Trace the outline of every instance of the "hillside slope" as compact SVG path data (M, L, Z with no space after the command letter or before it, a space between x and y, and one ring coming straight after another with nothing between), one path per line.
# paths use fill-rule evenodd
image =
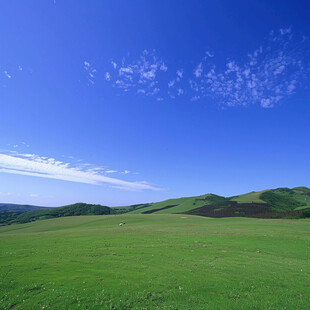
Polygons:
M229 197L224 197L212 194L190 197L186 197L175 199L171 199L155 203L146 204L129 212L133 214L164 214L185 213L195 215L201 215L211 217L238 217L242 216L253 217L297 217L302 216L309 211L303 213L303 210L310 209L310 189L306 187L296 187L291 189L287 188L280 188L269 190L265 190L257 192L252 192L241 195Z

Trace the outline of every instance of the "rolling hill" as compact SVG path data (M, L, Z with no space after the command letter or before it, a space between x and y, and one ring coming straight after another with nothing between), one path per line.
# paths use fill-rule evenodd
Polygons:
M255 192L246 193L246 194L229 197L224 197L212 194L190 197L186 197L175 199L171 199L160 202L123 207L133 214L169 214L184 213L212 217L255 217L270 218L293 217L307 216L310 209L310 189L306 187L296 187L291 189L287 188L280 188Z
M127 213L134 214L185 214L219 218L224 217L245 217L268 218L299 218L310 217L310 189L306 187L297 187L293 188L280 188L269 190L258 191L230 197L225 197L212 194L207 194L199 196L176 198L154 203L147 203L111 208L106 206L82 203L78 203L61 207L53 208L39 207L27 205L18 205L0 204L0 225L4 225L18 223L25 223L39 220L69 216L121 214Z

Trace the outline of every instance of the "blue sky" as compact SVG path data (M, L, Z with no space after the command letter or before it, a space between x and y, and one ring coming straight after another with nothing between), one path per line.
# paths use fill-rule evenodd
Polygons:
M226 196L262 189L279 187L310 186L310 148L309 144L310 122L309 60L310 56L310 3L305 1L71 1L58 0L18 1L11 0L0 3L0 201L55 206L81 201L113 206L155 201L174 197L198 195L210 192Z

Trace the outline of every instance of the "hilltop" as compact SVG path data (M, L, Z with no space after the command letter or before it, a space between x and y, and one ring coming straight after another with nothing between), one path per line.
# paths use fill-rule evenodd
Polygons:
M170 199L160 202L128 206L122 208L133 214L150 214L154 213L159 214L175 214L182 213L212 217L253 217L270 218L293 217L306 216L310 211L310 189L306 187L296 187L294 188L280 188L247 193L240 195L228 197L219 196L214 194L209 194L198 196Z

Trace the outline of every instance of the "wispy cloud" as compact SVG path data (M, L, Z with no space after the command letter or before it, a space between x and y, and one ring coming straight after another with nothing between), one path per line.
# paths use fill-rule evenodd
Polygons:
M165 63L155 50L145 50L137 57L127 56L122 59L110 62L108 71L104 74L105 80L123 94L129 92L140 95L152 97L158 101L183 97L195 101L200 100L205 97L212 98L218 105L231 107L238 106L259 105L264 108L270 108L294 94L300 86L305 85L305 78L309 77L310 63L310 54L309 37L299 36L293 33L292 28L282 28L277 31L272 31L257 49L236 59L232 58L226 59L218 59L213 51L206 51L194 67L190 68L186 66L186 70L175 68ZM95 71L88 61L84 61L84 67L88 74L89 82L93 84Z
M9 74L8 71L4 71L5 76L10 79L12 78L12 75Z
M179 78L183 78L183 69L179 69L178 71L177 69L177 75Z
M108 82L109 81L111 80L111 76L109 72L106 72L105 74L105 78Z
M203 69L201 61L195 70L194 69L194 74L196 77L197 78L198 78L202 75Z
M309 71L309 61L310 57L309 40L304 38L298 39L292 32L291 28L281 29L276 33L272 31L266 41L254 51L247 55L246 59L242 62L231 59L227 61L225 68L220 70L216 66L211 54L207 54L194 71L195 78L190 79L190 86L194 93L191 100L196 100L203 96L213 97L220 104L224 106L246 106L252 104L258 104L264 108L269 108L274 106L282 100L295 93L296 89L302 82L304 77Z
M85 61L84 62L84 70L86 71L87 75L87 79L89 83L94 84L95 76L97 70L94 68L93 67L90 63L91 62Z
M111 63L114 69L118 68L117 67L117 64L113 61L111 61Z
M11 152L4 154L5 153L0 154L0 172L5 173L16 174L61 180L90 184L109 184L110 186L119 187L130 190L158 190L160 189L144 181L132 182L106 176L103 168L99 167L93 167L92 165L86 164L84 166L72 167L70 163L66 163L52 158L44 157L33 154L20 154L16 152ZM112 173L111 169L110 171L105 173Z
M126 93L130 91L147 96L152 96L157 95L161 92L161 88L159 86L159 74L167 72L168 68L166 64L157 56L154 50L152 51L144 50L137 59L131 59L129 56L125 58L118 64L113 61L111 62L112 70L106 73L106 80L111 82L113 86Z

